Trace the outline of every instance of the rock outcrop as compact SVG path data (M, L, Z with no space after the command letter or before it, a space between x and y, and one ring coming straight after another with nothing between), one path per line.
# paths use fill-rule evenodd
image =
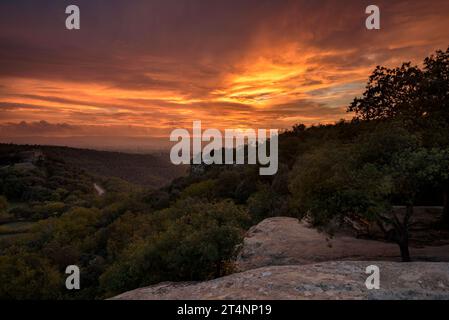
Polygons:
M318 262L342 260L371 260L400 261L400 253L397 244L355 238L350 236L338 235L332 238L310 227L304 222L300 222L296 219L285 217L277 217L265 220L250 229L245 237L244 242L236 263L239 271L248 270L265 266L280 265L300 265ZM410 251L413 259L428 261L449 261L449 245L441 245L443 246L423 247L419 248L411 247Z
M411 248L412 258L425 261L406 263L400 263L398 245L377 241L358 239L349 236L339 235L332 238L311 228L307 224L292 218L277 217L265 220L253 227L248 231L236 262L237 271L243 271L225 277L209 281L196 283L164 283L123 293L112 299L185 299L189 300L208 299L449 299L449 262L423 262L426 261L449 261L449 245L431 247ZM368 290L365 283L368 276L365 272L368 265L377 265L380 269L380 289Z
M214 299L346 299L449 299L449 263L417 262L410 263L382 262L340 261L298 266L274 266L255 269L205 282L195 283L164 283L127 292L112 299L152 300L157 299L182 299L191 300ZM368 276L365 272L367 265L377 265L380 269L380 289L368 290L364 282Z

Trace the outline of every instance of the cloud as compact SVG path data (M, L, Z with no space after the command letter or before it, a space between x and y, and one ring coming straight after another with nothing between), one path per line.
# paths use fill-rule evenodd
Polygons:
M0 132L2 136L19 136L42 135L51 135L56 134L60 135L69 134L75 131L75 127L67 124L51 124L46 121L42 121L29 123L23 121L19 123L8 123L0 125Z
M64 26L66 2L21 0L0 2L0 123L13 132L35 132L41 134L80 134L91 133L137 135L151 129L154 135L164 135L175 127L189 127L192 120L201 120L209 127L273 127L286 128L297 122L310 124L331 122L347 116L344 109L354 96L360 95L370 73L376 65L396 66L405 61L421 62L423 58L437 49L445 49L449 43L449 1L435 0L430 4L423 1L376 1L381 9L381 31L367 31L364 26L366 1L253 0L233 1L214 0L206 1L179 0L149 1L138 0L125 2L116 0L76 1L81 10L81 30L75 32L67 31ZM49 131L39 124L42 119L55 131ZM24 128L15 126L23 120L27 122ZM71 128L57 127L58 123L67 125Z
M9 122L0 124L0 136L9 138L14 137L47 136L61 137L80 136L107 136L111 137L115 136L144 137L157 136L162 133L158 128L120 125L122 126L82 125L72 125L65 123L50 123L44 120L31 122L24 121L17 123Z

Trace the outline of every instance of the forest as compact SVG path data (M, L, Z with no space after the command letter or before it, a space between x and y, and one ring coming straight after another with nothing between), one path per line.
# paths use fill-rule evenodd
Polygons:
M413 260L409 250L415 207L419 205L443 206L439 222L434 228L444 235L449 228L449 49L428 56L420 67L405 63L395 68L377 67L369 77L364 94L354 99L347 111L354 116L350 121L342 120L334 124L309 126L298 124L279 134L279 170L274 176L259 176L259 165L192 165L188 174L180 174L168 184L156 187L122 176L108 175L112 170L100 174L91 166L80 166L81 161L44 147L5 145L0 146L0 299L104 299L128 290L165 281L195 281L215 278L234 272L233 261L247 229L267 217L286 216L308 219L316 228L332 234L348 217L376 225L384 234L383 240L396 243L403 262ZM81 290L67 291L64 285L64 270L70 264L81 268ZM101 196L95 192L94 183L98 183L107 192ZM394 210L395 206L406 207L402 213Z

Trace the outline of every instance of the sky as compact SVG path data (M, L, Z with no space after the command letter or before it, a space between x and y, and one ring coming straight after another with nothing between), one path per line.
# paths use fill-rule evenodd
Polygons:
M204 128L266 128L286 129L297 123L311 124L328 123L353 117L345 111L352 99L362 94L369 75L377 65L395 67L408 60L417 64L437 49L445 50L449 45L449 0L420 1L304 0L164 0L156 1L80 0L62 1L0 0L0 141L7 142L57 144L81 146L110 147L118 146L149 147L159 141L166 141L171 131L177 128L191 128L193 120L201 120ZM378 5L381 12L381 30L365 29L365 8L372 3ZM81 30L67 30L65 8L72 4L78 5L81 13Z

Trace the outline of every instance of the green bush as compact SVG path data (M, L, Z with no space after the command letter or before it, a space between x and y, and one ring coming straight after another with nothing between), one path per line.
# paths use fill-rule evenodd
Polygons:
M212 199L214 195L214 191L216 186L216 180L207 180L192 184L183 190L180 196L181 200L189 197L195 198L199 198Z
M21 251L7 255L0 256L0 299L12 299L16 300L31 299L56 299L60 297L61 289L64 283L59 272L55 267L51 265L50 261L38 253L31 253Z
M241 208L235 205L230 201L224 201L216 203L206 203L191 199L186 199L177 203L172 207L159 213L168 219L162 223L166 226L164 230L152 234L147 238L131 244L120 258L101 276L100 283L106 297L130 289L163 281L204 280L224 275L231 270L231 261L236 253L236 246L242 241L244 232L249 220L246 212Z

